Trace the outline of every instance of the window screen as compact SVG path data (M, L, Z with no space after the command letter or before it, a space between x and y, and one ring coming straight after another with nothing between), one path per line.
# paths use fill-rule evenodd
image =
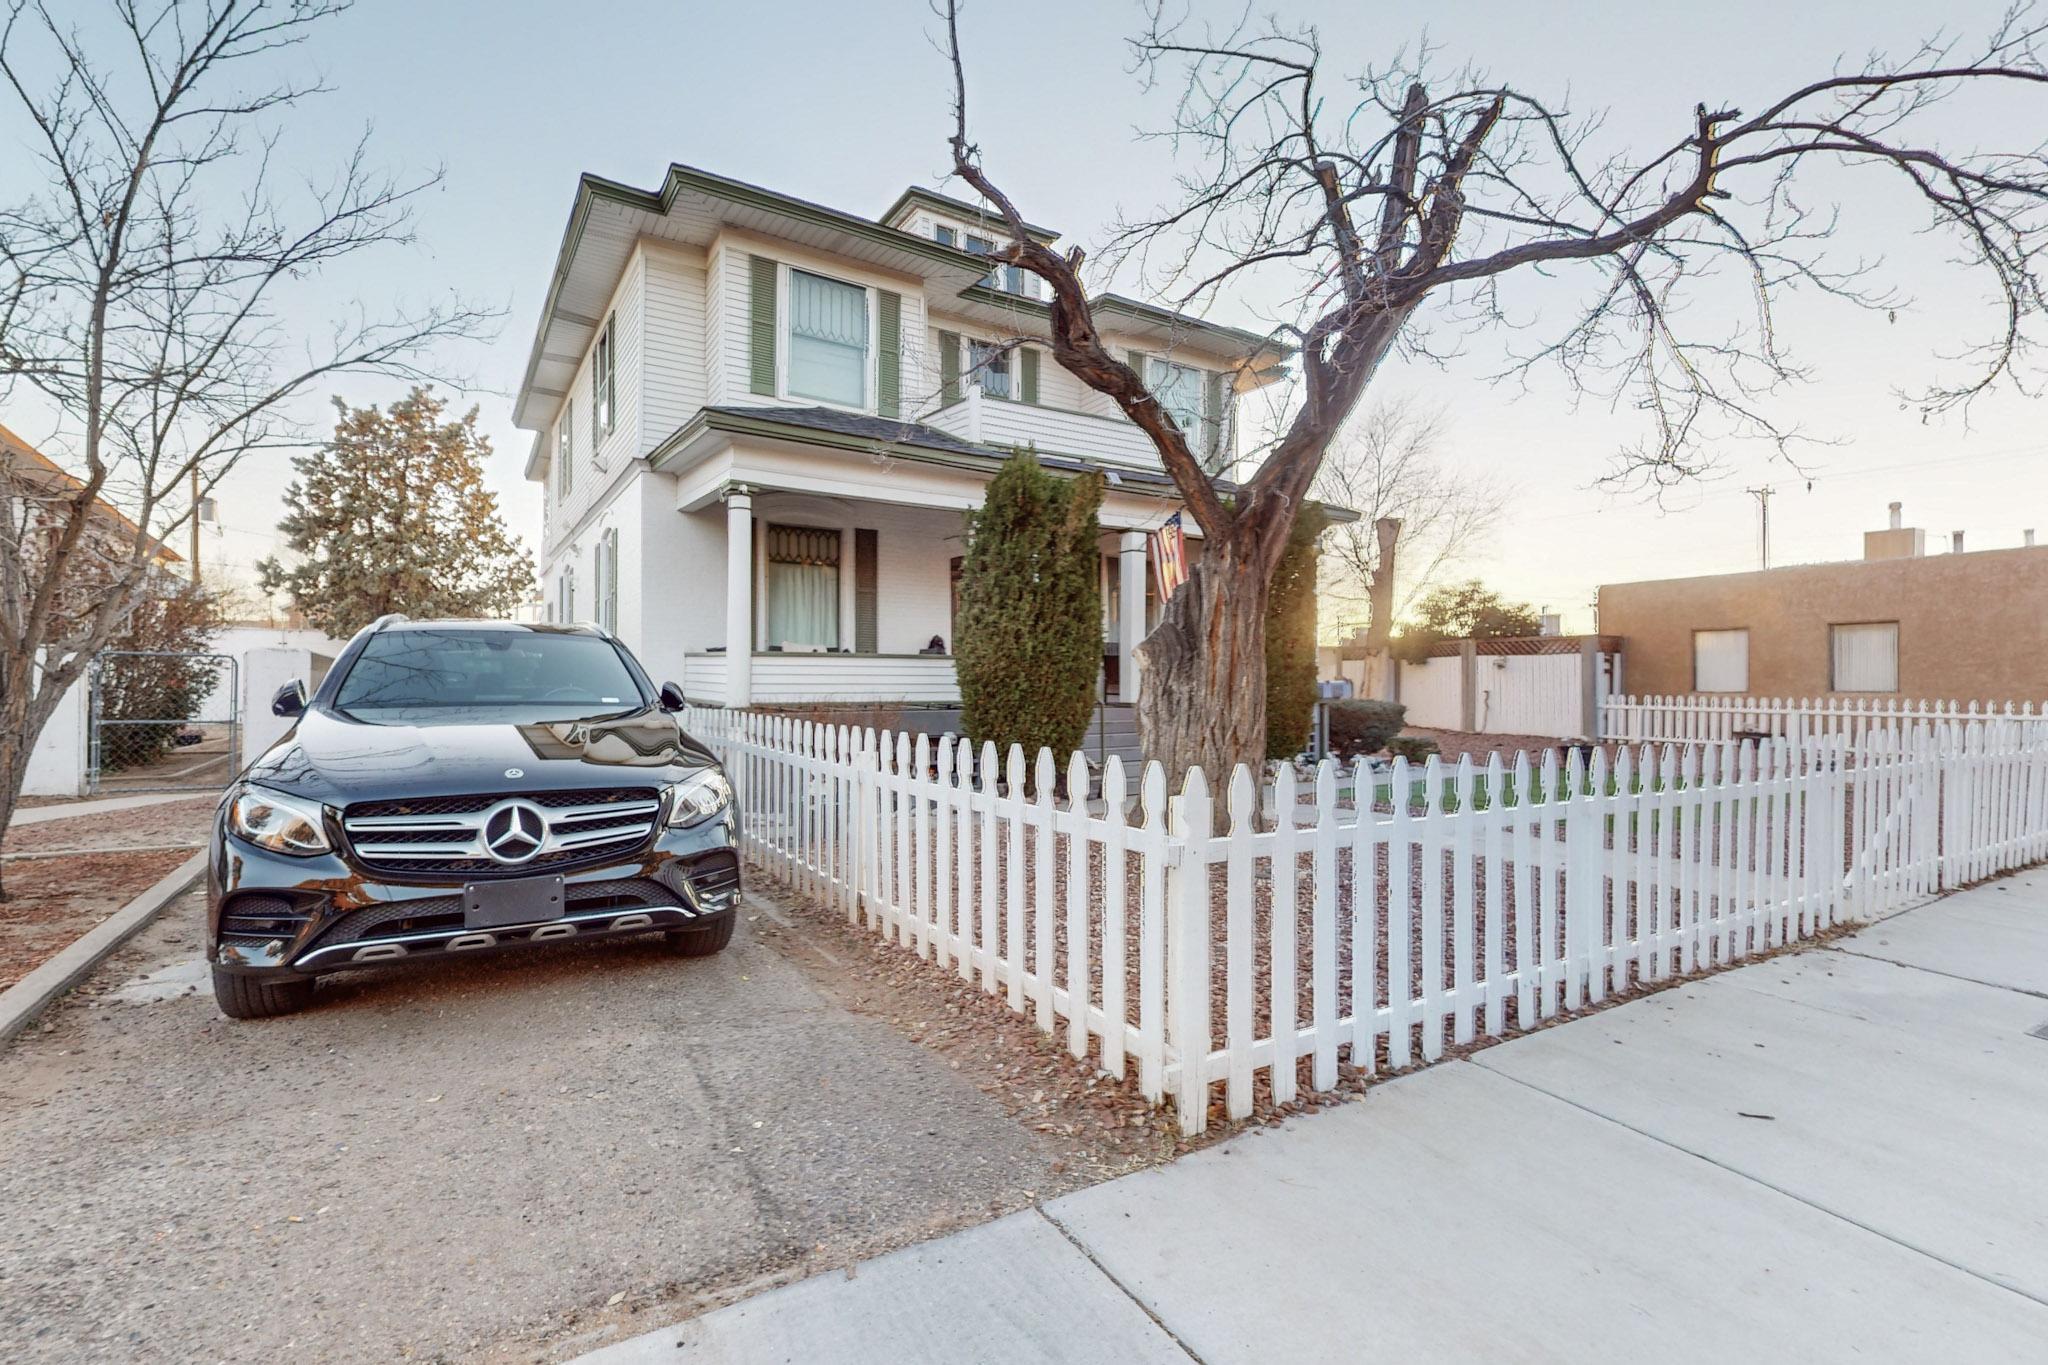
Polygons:
M1898 622L1877 622L1873 623L1841 624L1831 626L1831 690L1845 692L1896 692L1898 688Z
M1694 631L1694 690L1701 692L1725 692L1742 693L1748 690L1748 659L1749 633L1747 629Z

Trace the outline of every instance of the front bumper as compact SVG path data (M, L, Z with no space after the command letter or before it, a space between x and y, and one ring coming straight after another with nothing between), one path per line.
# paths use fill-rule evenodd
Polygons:
M226 971L267 976L311 977L330 971L432 957L682 928L734 913L740 890L735 828L729 815L686 829L659 828L648 844L628 855L563 872L564 914L551 920L470 930L462 923L462 876L404 877L366 871L340 853L295 858L262 849L216 827L209 861L207 950L210 963Z

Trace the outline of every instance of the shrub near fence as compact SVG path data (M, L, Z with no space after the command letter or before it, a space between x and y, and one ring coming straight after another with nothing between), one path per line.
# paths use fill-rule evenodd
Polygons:
M1372 1072L1438 1059L1448 1047L1520 1029L1677 974L1711 968L1924 898L1941 887L2048 856L2048 750L2024 727L1989 724L1760 745L1665 748L1569 762L1395 765L1384 776L1325 762L1305 784L1286 766L1263 792L1243 768L1215 795L1197 769L1170 800L1164 771L1150 763L1135 784L1113 758L1091 803L1088 767L1073 755L1061 798L1052 754L1010 754L745 713L690 711L685 722L723 756L742 801L745 848L759 866L993 995L1120 1079L1132 1070L1145 1097L1173 1101L1184 1131L1204 1129L1215 1084L1232 1119L1337 1083L1340 1063ZM1215 801L1226 811L1225 833L1210 834Z

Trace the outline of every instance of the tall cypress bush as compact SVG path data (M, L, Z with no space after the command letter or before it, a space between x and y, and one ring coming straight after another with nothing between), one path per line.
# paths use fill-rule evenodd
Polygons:
M1319 538L1329 521L1321 507L1312 503L1302 508L1270 586L1265 634L1267 758L1291 758L1307 748L1317 690L1316 641Z
M1098 513L1105 485L1096 472L1068 481L1048 473L1030 451L1018 451L990 482L981 508L967 515L968 546L962 569L955 644L956 664L963 705L962 726L976 745L992 740L1002 752L1019 743L1034 760L1039 747L1049 747L1062 763L1082 742L1092 715L1103 652Z

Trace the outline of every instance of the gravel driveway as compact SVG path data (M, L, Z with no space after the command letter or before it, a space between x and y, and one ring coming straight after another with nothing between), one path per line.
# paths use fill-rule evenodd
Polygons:
M876 1019L841 1007L795 933L740 932L724 956L695 962L669 957L657 941L585 946L334 979L307 1015L237 1024L218 1015L199 969L199 901L186 897L0 1060L0 1360L557 1359L738 1293L994 1215L1071 1183L1052 1141L1013 1118L944 1059Z

